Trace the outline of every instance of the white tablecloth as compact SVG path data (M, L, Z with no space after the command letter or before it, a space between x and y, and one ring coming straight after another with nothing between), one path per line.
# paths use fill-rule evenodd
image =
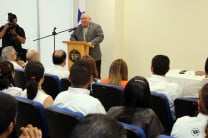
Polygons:
M200 81L203 79L204 79L205 76L201 76L195 75L195 71L185 71L184 74L180 74L180 72L183 70L179 69L171 69L173 70L169 70L169 71L166 75L166 77L169 81L178 83L182 88L186 87L188 85L199 82Z

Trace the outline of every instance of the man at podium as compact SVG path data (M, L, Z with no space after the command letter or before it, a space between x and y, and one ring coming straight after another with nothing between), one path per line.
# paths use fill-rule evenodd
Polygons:
M98 72L98 76L100 79L101 67L101 56L102 56L100 47L100 43L103 41L104 37L104 35L101 26L92 22L90 17L87 13L83 13L81 16L81 23L78 27L78 28L74 30L74 31L71 35L70 40L73 41L85 41L94 45L94 48L90 48L89 51L89 55L93 57L93 58L96 62L96 64Z

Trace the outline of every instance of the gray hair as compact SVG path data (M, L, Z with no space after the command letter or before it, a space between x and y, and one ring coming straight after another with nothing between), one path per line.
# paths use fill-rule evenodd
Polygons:
M5 60L10 60L11 56L16 53L15 48L14 50L13 46L6 46L8 47L4 47L2 51L2 58Z

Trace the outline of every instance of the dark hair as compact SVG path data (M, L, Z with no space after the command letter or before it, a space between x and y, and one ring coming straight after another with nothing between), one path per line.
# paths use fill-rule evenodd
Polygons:
M32 100L33 99L34 99L37 93L38 89L38 85L41 79L42 77L43 79L44 73L44 69L43 65L39 62L29 62L26 66L24 71L25 77L27 81L26 87L27 91L27 98Z
M2 134L8 127L11 122L14 122L15 125L15 118L17 114L17 103L15 99L11 96L7 94L1 93L0 94L0 134Z
M169 68L170 61L168 57L164 55L157 55L152 59L152 63L153 73L157 75L164 75L168 72Z
M135 76L128 82L126 87L125 88L123 98L123 105L126 106L135 108L139 107L148 108L150 107L150 101L151 97L149 85L147 80L143 77L139 76Z
M89 83L90 79L92 75L91 67L89 63L87 61L80 59L82 60L78 60L71 66L70 71L70 78L72 86L77 87L81 87L86 84Z
M57 50L53 52L52 59L54 64L57 65L61 64L65 61L63 60L66 60L66 55L65 51L61 50Z
M81 58L84 60L85 60L90 63L92 71L93 77L94 78L98 78L98 73L95 60L90 56L88 55L86 55Z
M116 120L105 115L101 114L92 114L88 115L78 123L72 132L72 134L71 138L126 138L126 132L122 125Z
M207 57L205 64L205 72L208 76L208 59Z
M8 61L0 61L0 90L6 89L13 83L13 79L14 67L12 63Z

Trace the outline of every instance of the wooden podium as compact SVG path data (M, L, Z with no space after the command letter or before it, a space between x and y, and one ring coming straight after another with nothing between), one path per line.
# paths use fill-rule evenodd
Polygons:
M75 61L81 58L82 56L90 54L89 53L89 49L90 47L94 47L94 46L86 42L82 41L63 41L63 43L67 44L68 54L68 69L70 69L70 68L74 62Z

